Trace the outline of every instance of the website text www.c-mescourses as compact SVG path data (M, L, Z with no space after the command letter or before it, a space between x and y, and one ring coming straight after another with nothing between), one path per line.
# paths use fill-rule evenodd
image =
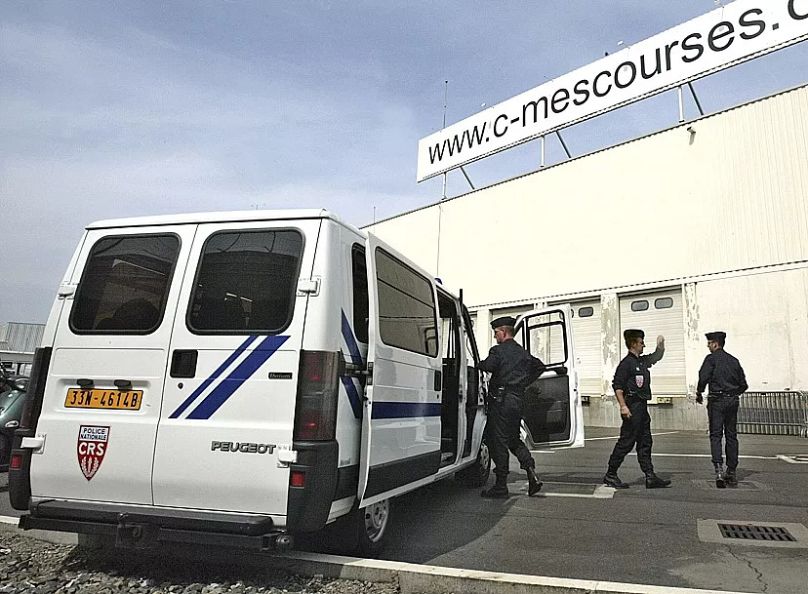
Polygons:
M504 137L512 126L528 127L553 114L560 114L572 104L579 107L584 105L593 97L605 97L614 89L627 89L641 79L647 80L666 71L674 69L679 63L690 64L702 59L709 52L721 53L735 43L743 43L763 35L770 26L775 29L780 25L767 23L763 8L753 8L742 13L735 23L727 20L716 23L707 33L693 32L639 56L623 62L612 70L603 70L591 79L584 77L572 85L562 86L553 92L522 104L521 114L500 113L491 121L474 126L428 147L430 165L460 153L467 147L470 149L490 141L492 135L496 139ZM798 21L808 19L808 0L788 0L787 11L789 17Z

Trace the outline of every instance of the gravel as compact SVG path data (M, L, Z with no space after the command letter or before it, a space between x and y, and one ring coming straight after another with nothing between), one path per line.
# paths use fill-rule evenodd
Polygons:
M0 527L0 594L109 594L121 592L132 594L283 594L398 594L399 588L395 583L375 583L293 575L282 571L233 564L223 565L209 559L181 559L168 555L122 549L112 551L54 544L34 539L13 529Z

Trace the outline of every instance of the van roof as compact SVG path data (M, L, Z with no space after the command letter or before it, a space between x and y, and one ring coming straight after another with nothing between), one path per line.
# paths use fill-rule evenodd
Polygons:
M330 219L362 235L365 235L355 227L345 222L334 214L324 209L280 209L276 210L258 210L190 213L103 220L90 223L85 229L94 229L132 227L230 222L267 221L313 219Z

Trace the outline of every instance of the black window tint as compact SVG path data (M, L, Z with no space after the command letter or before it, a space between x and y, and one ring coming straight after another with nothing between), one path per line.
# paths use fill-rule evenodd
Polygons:
M379 307L379 327L381 339L385 344L434 357L438 351L436 311L432 286L429 280L380 249L376 249L376 260Z
M352 250L352 275L353 297L353 325L356 338L359 342L368 343L368 321L369 315L368 298L367 268L366 264L365 249L358 245L355 245Z
M81 333L125 334L129 333L144 334L152 332L159 326L163 316L171 278L178 254L180 242L177 236L168 235L138 235L106 237L99 240L92 248L79 285L70 318L70 327L74 332Z
M203 333L257 333L268 334L280 332L287 327L292 318L303 244L302 234L292 230L218 232L207 239L202 252L188 316L188 324L191 330Z
M631 303L631 310L635 312L645 311L649 309L649 302L646 300L638 300Z
M584 318L588 317L592 317L594 313L594 308L590 306L586 306L588 307L583 307L579 308L578 313L579 317Z
M655 299L654 305L656 309L667 309L673 307L673 299L670 297L666 297L664 298L659 298Z

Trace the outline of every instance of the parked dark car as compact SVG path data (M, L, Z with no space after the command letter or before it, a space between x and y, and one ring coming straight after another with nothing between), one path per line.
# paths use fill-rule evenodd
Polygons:
M0 472L7 472L13 435L19 424L24 404L28 378L24 376L0 376Z

